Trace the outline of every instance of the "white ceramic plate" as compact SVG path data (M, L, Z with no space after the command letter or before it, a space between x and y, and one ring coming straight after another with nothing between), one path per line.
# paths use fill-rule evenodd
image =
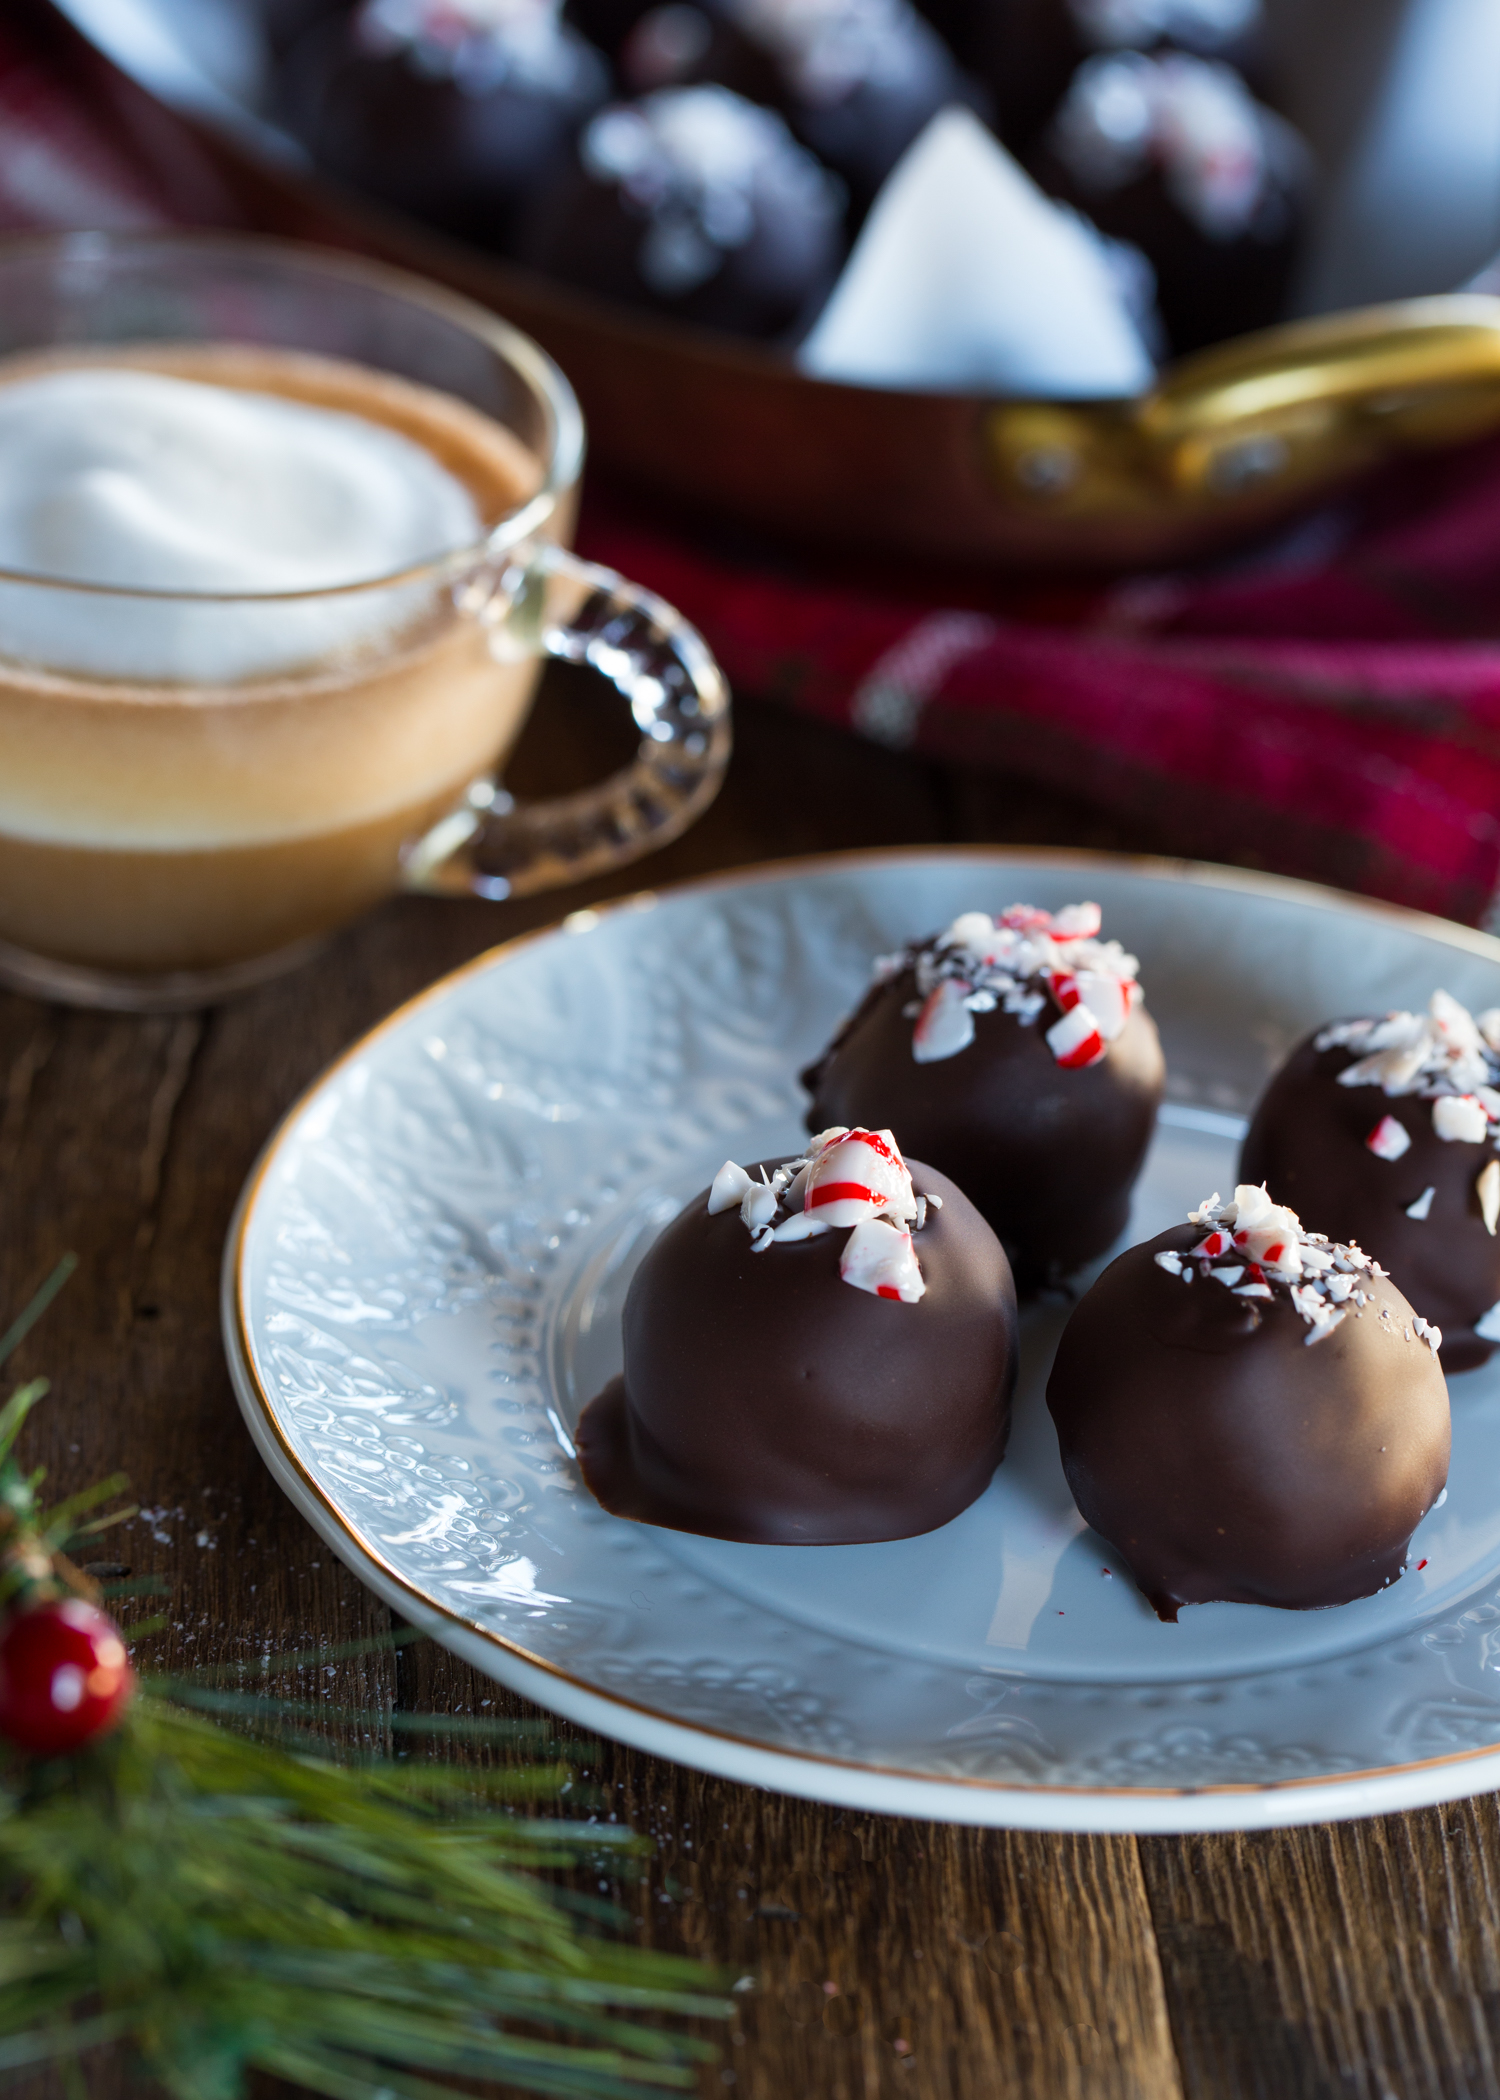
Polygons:
M499 950L432 988L348 1053L287 1118L248 1186L226 1253L224 1329L240 1404L272 1472L337 1553L397 1609L500 1680L585 1726L732 1778L851 1805L980 1823L1142 1831L1246 1827L1406 1808L1500 1785L1500 1367L1454 1380L1454 1452L1449 1499L1422 1524L1405 1577L1378 1597L1312 1614L1214 1604L1161 1625L1071 1505L1042 1395L1061 1313L1028 1313L1011 1450L982 1501L938 1533L889 1545L799 1549L714 1542L609 1518L583 1489L569 1440L579 1410L619 1366L619 1307L644 1245L722 1162L796 1150L802 1103L795 1076L863 988L870 958L971 908L1098 899L1108 932L1135 948L1169 1061L1169 1100L1138 1192L1129 1238L1148 1236L1233 1179L1241 1120L1272 1065L1302 1031L1327 1016L1423 1003L1438 983L1475 1008L1500 1003L1500 943L1486 935L1292 883L1190 865L974 850L836 857L646 896Z

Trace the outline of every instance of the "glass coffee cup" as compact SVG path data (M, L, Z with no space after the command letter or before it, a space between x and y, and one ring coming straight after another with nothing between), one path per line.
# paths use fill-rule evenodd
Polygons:
M0 248L0 381L92 365L165 374L339 411L413 438L468 490L481 527L467 545L394 572L329 588L246 592L125 589L0 568L0 979L45 997L123 1008L199 1004L252 984L302 959L329 932L399 888L501 899L596 875L667 843L703 812L720 785L730 750L728 691L702 639L663 601L568 552L585 437L572 389L536 345L471 302L382 266L278 242L229 236L83 235L11 242ZM593 667L628 705L643 736L634 763L593 788L554 801L517 805L496 783L549 656Z

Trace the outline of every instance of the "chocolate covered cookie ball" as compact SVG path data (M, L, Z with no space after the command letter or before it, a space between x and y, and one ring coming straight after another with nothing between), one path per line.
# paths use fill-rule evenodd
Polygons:
M1015 1293L1005 1255L992 1232L952 1183L914 1160L908 1168L889 1130L824 1131L802 1158L746 1169L729 1162L654 1243L630 1284L623 1315L624 1371L583 1411L576 1438L586 1485L614 1514L712 1536L776 1544L832 1544L905 1538L947 1523L982 1493L1004 1452L1017 1357Z
M1265 1181L1274 1198L1321 1218L1339 1238L1355 1238L1381 1261L1413 1306L1442 1329L1444 1368L1452 1374L1485 1362L1500 1335L1500 1008L1475 1017L1445 992L1437 991L1426 1014L1403 1012L1331 1024L1304 1039L1276 1074L1257 1107L1241 1153L1241 1175Z
M842 192L834 179L791 137L781 119L718 86L660 90L633 104L610 106L591 121L582 136L572 175L543 202L523 242L523 253L537 268L596 293L688 321L760 338L794 337L809 323L829 291L844 253Z
M653 10L654 0L564 0L563 17L590 43L609 56L612 61L617 59L623 44L642 17Z
M938 34L905 0L703 0L700 6L667 5L644 15L620 50L621 72L637 92L670 84L711 81L779 112L799 139L846 182L856 215L862 214L901 155L940 108L975 96Z
M811 1096L809 1128L836 1122L889 1123L905 1132L914 1149L960 1185L1002 1239L1023 1292L1057 1283L1110 1246L1127 1224L1132 1189L1151 1139L1165 1074L1157 1031L1144 1005L1134 957L1102 938L1099 907L1083 903L1054 914L1016 905L993 919L983 912L964 913L941 935L878 962L869 994L802 1079Z
M524 205L566 173L579 127L609 93L606 62L561 19L556 0L365 0L349 17L297 45L288 60L283 99L290 119L324 169L432 225L509 253Z
M1047 1390L1068 1481L1082 1516L1123 1558L1160 1617L1171 1622L1184 1604L1226 1600L1308 1610L1376 1593L1402 1574L1413 1530L1445 1488L1450 1448L1449 1398L1437 1355L1441 1337L1412 1308L1377 1262L1359 1250L1310 1232L1259 1188L1241 1186L1229 1206L1212 1198L1180 1225L1118 1257L1080 1301L1064 1330Z
M1304 221L1310 169L1306 147L1287 122L1254 100L1239 75L1226 65L1178 53L1156 56L1125 52L1093 57L1078 70L1029 165L1044 188L1083 211L1105 234L1139 248L1155 270L1158 306L1171 348L1178 354L1275 323L1284 312Z
M1157 53L1175 50L1261 73L1264 26L1262 0L982 0L970 10L966 40L956 49L979 70L993 94L997 127L1012 151L1029 153L1057 109L1079 67L1095 54L1130 51Z

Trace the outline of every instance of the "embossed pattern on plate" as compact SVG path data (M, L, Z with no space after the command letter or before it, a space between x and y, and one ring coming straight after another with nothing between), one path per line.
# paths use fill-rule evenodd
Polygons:
M1170 1829L1248 1826L1415 1805L1500 1783L1500 1367L1455 1380L1451 1494L1420 1530L1407 1576L1381 1596L1325 1613L1199 1606L1161 1627L1071 1505L1042 1395L1061 1314L1029 1313L1013 1446L985 1498L925 1539L850 1549L761 1548L690 1538L608 1518L582 1488L569 1437L579 1409L619 1364L619 1304L643 1247L722 1161L794 1149L801 1129L797 1074L862 988L870 957L971 907L1099 899L1108 930L1135 948L1169 1059L1169 1097L1127 1237L1149 1234L1232 1177L1241 1121L1270 1068L1300 1032L1331 1015L1423 1002L1438 982L1476 1008L1500 1000L1500 941L1299 885L1187 866L978 850L838 857L644 898L502 950L435 987L341 1060L283 1124L248 1189L226 1257L226 1336L242 1408L276 1475L335 1549L403 1611L496 1676L588 1725L731 1776L856 1805L1032 1827Z

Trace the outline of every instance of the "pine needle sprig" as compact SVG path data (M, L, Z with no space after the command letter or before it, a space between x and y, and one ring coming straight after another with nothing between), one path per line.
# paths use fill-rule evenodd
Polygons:
M475 1773L454 1771L446 1802L428 1770L345 1768L239 1738L211 1721L145 1697L123 1730L8 1800L0 1817L0 1884L9 1892L10 1925L0 1942L0 2071L81 2053L87 2038L132 2042L144 2069L182 2100L237 2094L251 2068L298 2081L332 2100L452 2100L433 2078L488 2078L540 2093L620 2099L695 2083L694 2064L713 2050L681 2032L637 2024L639 2014L720 2019L729 2009L696 1964L580 1933L535 1871L574 1863L613 1833L471 1812Z
M476 2079L565 2100L632 2100L697 2086L698 2067L718 2050L681 2023L723 2020L731 2009L718 1978L688 1959L650 1952L624 1939L611 1906L543 1878L583 1868L627 1870L648 1847L617 1824L519 1816L517 1802L554 1802L576 1771L547 1726L425 1714L362 1713L275 1695L288 1670L331 1659L327 1650L176 1678L140 1679L122 1720L65 1755L0 1755L0 2075L50 2063L75 2076L87 2050L114 2044L175 2100L241 2100L254 2073L281 2077L329 2100L451 2100ZM14 1460L15 1441L46 1383L33 1380L0 1407L0 1616L0 1628L48 1597L99 1595L64 1553L125 1512L93 1514L120 1486L111 1481L47 1512ZM528 1751L524 1764L457 1764L432 1755L350 1753L351 1730L379 1740L394 1727ZM0 1340L1 1357L36 1323L31 1306ZM65 1265L39 1295L56 1295Z

